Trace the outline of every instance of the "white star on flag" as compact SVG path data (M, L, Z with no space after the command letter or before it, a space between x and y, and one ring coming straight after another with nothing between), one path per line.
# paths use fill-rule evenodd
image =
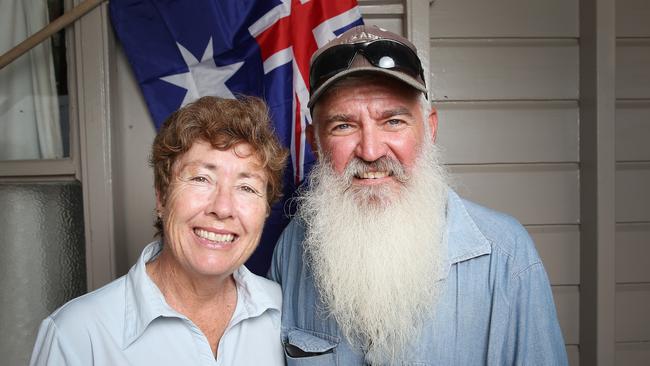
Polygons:
M177 43L178 48L189 70L188 72L162 77L159 79L188 90L181 104L181 107L197 99L202 96L215 96L232 99L236 98L224 83L233 76L244 62L239 62L229 65L220 67L215 64L213 56L213 50L212 41L211 37L200 61L191 53L179 43Z

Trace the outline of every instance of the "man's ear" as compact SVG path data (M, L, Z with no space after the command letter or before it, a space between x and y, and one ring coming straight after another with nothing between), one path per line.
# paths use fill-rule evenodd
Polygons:
M307 142L309 143L312 152L317 159L319 158L318 147L316 143L315 132L316 134L315 128L312 121L312 123L307 125L305 130Z
M437 137L438 125L438 119L437 110L433 106L430 113L428 117L428 121L432 134L432 139L435 144L435 142Z

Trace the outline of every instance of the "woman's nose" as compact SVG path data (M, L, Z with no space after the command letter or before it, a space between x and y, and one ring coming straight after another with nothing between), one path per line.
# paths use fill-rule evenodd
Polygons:
M208 205L210 213L214 214L218 219L224 219L232 216L233 208L232 195L231 189L219 188L216 189L211 198L210 204Z

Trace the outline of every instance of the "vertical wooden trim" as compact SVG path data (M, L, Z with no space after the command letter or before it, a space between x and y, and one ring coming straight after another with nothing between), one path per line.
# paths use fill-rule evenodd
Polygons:
M81 179L83 190L86 248L87 282L88 289L93 290L111 281L115 276L112 182L110 131L109 54L108 50L109 34L108 9L106 3L88 13L74 25L74 40L76 88L75 92L77 110L75 114L79 125L80 143Z
M430 61L430 7L433 0L405 0L405 32L408 38L416 47L423 66L426 84L429 89L431 84L429 67Z
M615 365L615 151L614 147L615 135L615 0L580 0L580 150L581 172L580 184L581 200L581 272L580 307L580 364L585 365Z

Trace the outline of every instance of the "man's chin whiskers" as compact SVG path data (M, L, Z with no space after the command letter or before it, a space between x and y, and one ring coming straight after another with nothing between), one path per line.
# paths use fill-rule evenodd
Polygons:
M442 236L445 220L446 193L442 179L435 174L439 171L428 166L431 161L423 160L413 168L414 174L395 174L390 182L376 182L377 184L353 184L354 175L337 175L328 163L318 162L311 174L314 179L299 211L299 215L308 226L304 245L306 257L312 268L316 287L321 294L325 308L337 321L342 332L353 343L363 346L373 344L369 352L376 355L395 355L404 350L412 339L417 336L422 314L432 314L437 292L436 282L431 280L443 269L446 256Z

